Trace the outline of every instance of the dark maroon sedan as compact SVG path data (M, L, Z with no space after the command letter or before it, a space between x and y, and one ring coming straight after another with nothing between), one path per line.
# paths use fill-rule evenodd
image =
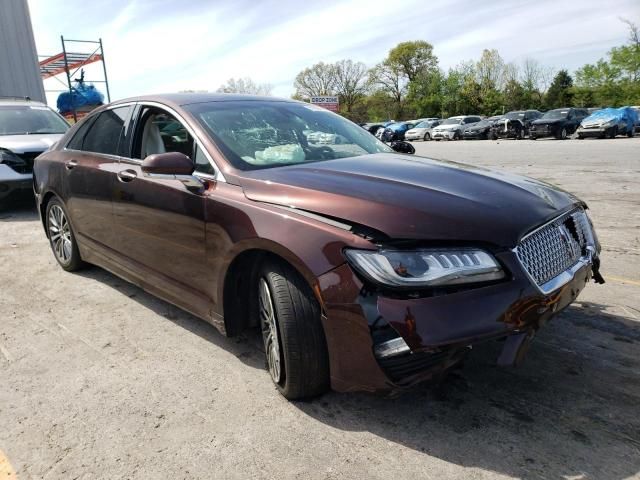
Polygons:
M318 395L331 386L338 391L399 389L446 373L478 342L507 337L499 364L516 363L533 335L551 316L569 305L592 277L599 282L599 246L584 203L570 194L539 181L459 164L399 154L353 123L323 109L295 101L235 95L186 94L133 98L104 106L77 124L54 148L36 159L34 185L41 217L55 257L65 270L74 270L86 263L96 264L213 324L228 336L250 328L261 328L268 370L281 393L291 399Z

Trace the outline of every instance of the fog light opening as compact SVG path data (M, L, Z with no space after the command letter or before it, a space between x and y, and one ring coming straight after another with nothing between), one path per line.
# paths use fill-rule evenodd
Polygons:
M374 346L374 355L378 358L385 358L406 353L410 353L411 350L402 337L398 337L384 342Z

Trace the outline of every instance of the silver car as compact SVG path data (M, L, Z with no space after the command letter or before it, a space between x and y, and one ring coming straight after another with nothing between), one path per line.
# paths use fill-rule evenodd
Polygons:
M469 124L475 123L481 121L481 117L477 116L468 116L463 115L459 116L450 117L445 120L438 126L433 129L431 137L437 141L442 139L453 140L458 140L462 139L463 129L465 127Z
M419 123L414 127L405 133L405 140L421 140L428 141L432 139L432 129L440 124L441 120L437 118L429 118Z
M68 123L59 115L44 104L26 99L7 98L0 98L0 201L16 190L31 189L33 164L35 158L56 143L69 128Z

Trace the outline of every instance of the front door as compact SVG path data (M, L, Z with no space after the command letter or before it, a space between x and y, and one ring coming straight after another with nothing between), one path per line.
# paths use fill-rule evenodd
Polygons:
M138 277L144 288L157 293L197 315L207 317L210 311L211 300L206 293L207 271L206 266L204 196L190 191L179 181L154 179L143 175L141 168L142 159L151 154L178 151L196 159L195 142L181 121L167 111L155 106L141 106L138 110L130 157L121 159L114 187L114 219L118 252L128 258L125 268Z

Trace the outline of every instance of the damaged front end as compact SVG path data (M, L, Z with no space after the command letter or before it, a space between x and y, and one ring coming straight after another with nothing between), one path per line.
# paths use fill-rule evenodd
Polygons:
M331 353L331 371L333 387L338 390L365 390L376 391L405 388L422 381L441 375L461 361L473 345L493 339L507 338L497 364L511 366L520 362L536 332L553 316L573 302L590 279L603 284L599 271L599 245L590 221L581 206L568 211L526 234L513 249L462 247L420 247L392 242L380 243L378 251L360 252L344 251L349 263L320 277L320 286L325 304L325 330Z

